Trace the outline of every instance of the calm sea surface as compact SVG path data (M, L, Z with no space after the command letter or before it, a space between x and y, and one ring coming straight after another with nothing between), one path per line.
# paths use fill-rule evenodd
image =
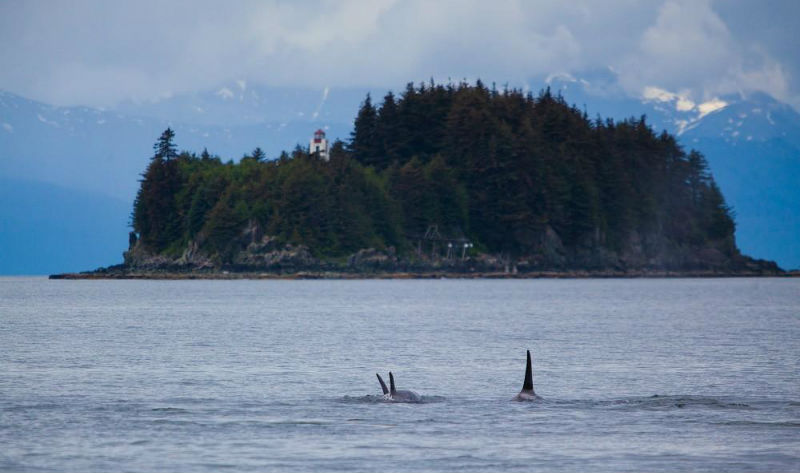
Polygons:
M0 278L0 470L49 471L266 471L424 471L639 470L664 471L800 471L800 279L301 281L51 281L33 278ZM375 374L392 370L400 389L411 389L424 396L421 404L383 403ZM535 389L543 400L529 403L511 402L523 382L526 348L532 351Z

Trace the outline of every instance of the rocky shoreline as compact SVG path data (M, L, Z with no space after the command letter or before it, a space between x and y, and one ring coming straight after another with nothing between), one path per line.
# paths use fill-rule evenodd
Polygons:
M309 247L279 242L277 238L260 234L254 226L243 235L236 251L226 259L207 253L198 242L190 242L180 252L171 255L150 252L133 236L122 264L79 273L53 274L50 279L149 279L158 280L203 279L480 279L591 278L672 278L695 277L779 277L797 275L783 271L773 262L754 259L737 253L727 254L714 247L695 249L657 245L655 250L646 251L643 244L631 245L632 250L619 254L595 248L587 248L583 251L566 252L556 237L539 254L523 257L478 253L446 257L422 251L406 251L401 255L392 247L382 249L366 248L344 257L332 259L314 255Z
M244 280L303 280L326 279L353 280L376 279L588 279L595 278L600 279L619 278L623 279L644 278L726 278L749 277L800 277L800 271L716 271L712 270L676 271L643 270L627 271L592 271L580 270L558 271L534 271L521 273L503 272L454 272L442 271L420 272L366 272L302 271L287 273L282 273L247 271L240 272L220 271L111 271L99 270L79 273L67 273L50 275L48 279L65 280L95 280L106 279L129 280Z

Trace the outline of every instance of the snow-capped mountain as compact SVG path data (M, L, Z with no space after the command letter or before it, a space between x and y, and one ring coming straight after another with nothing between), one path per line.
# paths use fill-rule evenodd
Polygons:
M800 114L789 105L779 102L765 93L753 93L746 96L733 96L725 97L719 101L726 105L692 124L683 133L692 140L709 139L721 139L731 145L755 141L783 140L796 147L800 147Z
M367 90L362 88L316 89L281 87L268 87L248 84L245 80L238 80L207 91L185 94L150 102L125 102L116 107L117 111L130 115L143 116L194 126L223 126L231 127L298 122L311 122L324 124L339 123L352 123L359 104L363 100Z
M33 101L5 92L0 93L0 176L39 181L107 194L125 200L132 200L138 187L137 176L143 171L152 155L152 144L168 125L176 132L176 143L180 149L200 153L205 148L224 159L237 159L259 146L272 157L299 144L305 145L316 128L324 128L331 138L348 139L359 100L332 110L325 106L328 99L335 104L342 102L345 95L326 92L296 90L291 93L279 91L273 93L274 103L266 99L267 94L231 96L214 92L176 97L158 102L135 105L128 103L112 110L106 110L83 107L57 107ZM346 112L350 118L337 122L331 118L339 119Z
M792 108L764 94L755 94L736 100L730 97L728 106L705 117L681 136L686 145L704 152L715 178L736 214L738 243L743 252L766 259L771 259L788 268L800 268L800 115Z
M0 176L4 177L46 182L57 185L98 192L129 200L135 191L137 182L126 182L143 170L151 149L149 143L158 132L159 125L149 120L134 118L112 112L82 107L56 107L40 103L7 93L0 93Z
M713 175L722 190L728 204L734 209L737 225L737 242L743 253L759 258L773 260L787 268L800 268L800 114L790 106L759 92L718 97L702 102L692 101L688 95L653 87L646 88L639 99L626 96L617 86L612 72L602 71L582 80L565 74L550 77L546 82L554 91L560 91L567 101L585 107L589 113L619 119L644 115L655 130L665 130L676 135L685 148L698 150L706 156Z

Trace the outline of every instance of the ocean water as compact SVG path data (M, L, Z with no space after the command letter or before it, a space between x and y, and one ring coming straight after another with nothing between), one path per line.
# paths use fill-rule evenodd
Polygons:
M800 279L481 280L367 281L52 281L34 278L0 278L0 471L485 471L800 471ZM391 369L400 389L412 389L423 396L422 404L385 403L375 373L386 378ZM542 400L523 403L511 401L523 382L526 348L532 351L535 388Z

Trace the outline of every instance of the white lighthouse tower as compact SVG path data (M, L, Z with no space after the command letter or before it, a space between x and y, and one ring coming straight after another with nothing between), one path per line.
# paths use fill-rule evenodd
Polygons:
M320 158L325 161L329 161L329 148L328 141L326 138L325 132L321 129L318 129L314 134L313 138L310 141L309 150L309 154L314 155L312 154L319 153Z

